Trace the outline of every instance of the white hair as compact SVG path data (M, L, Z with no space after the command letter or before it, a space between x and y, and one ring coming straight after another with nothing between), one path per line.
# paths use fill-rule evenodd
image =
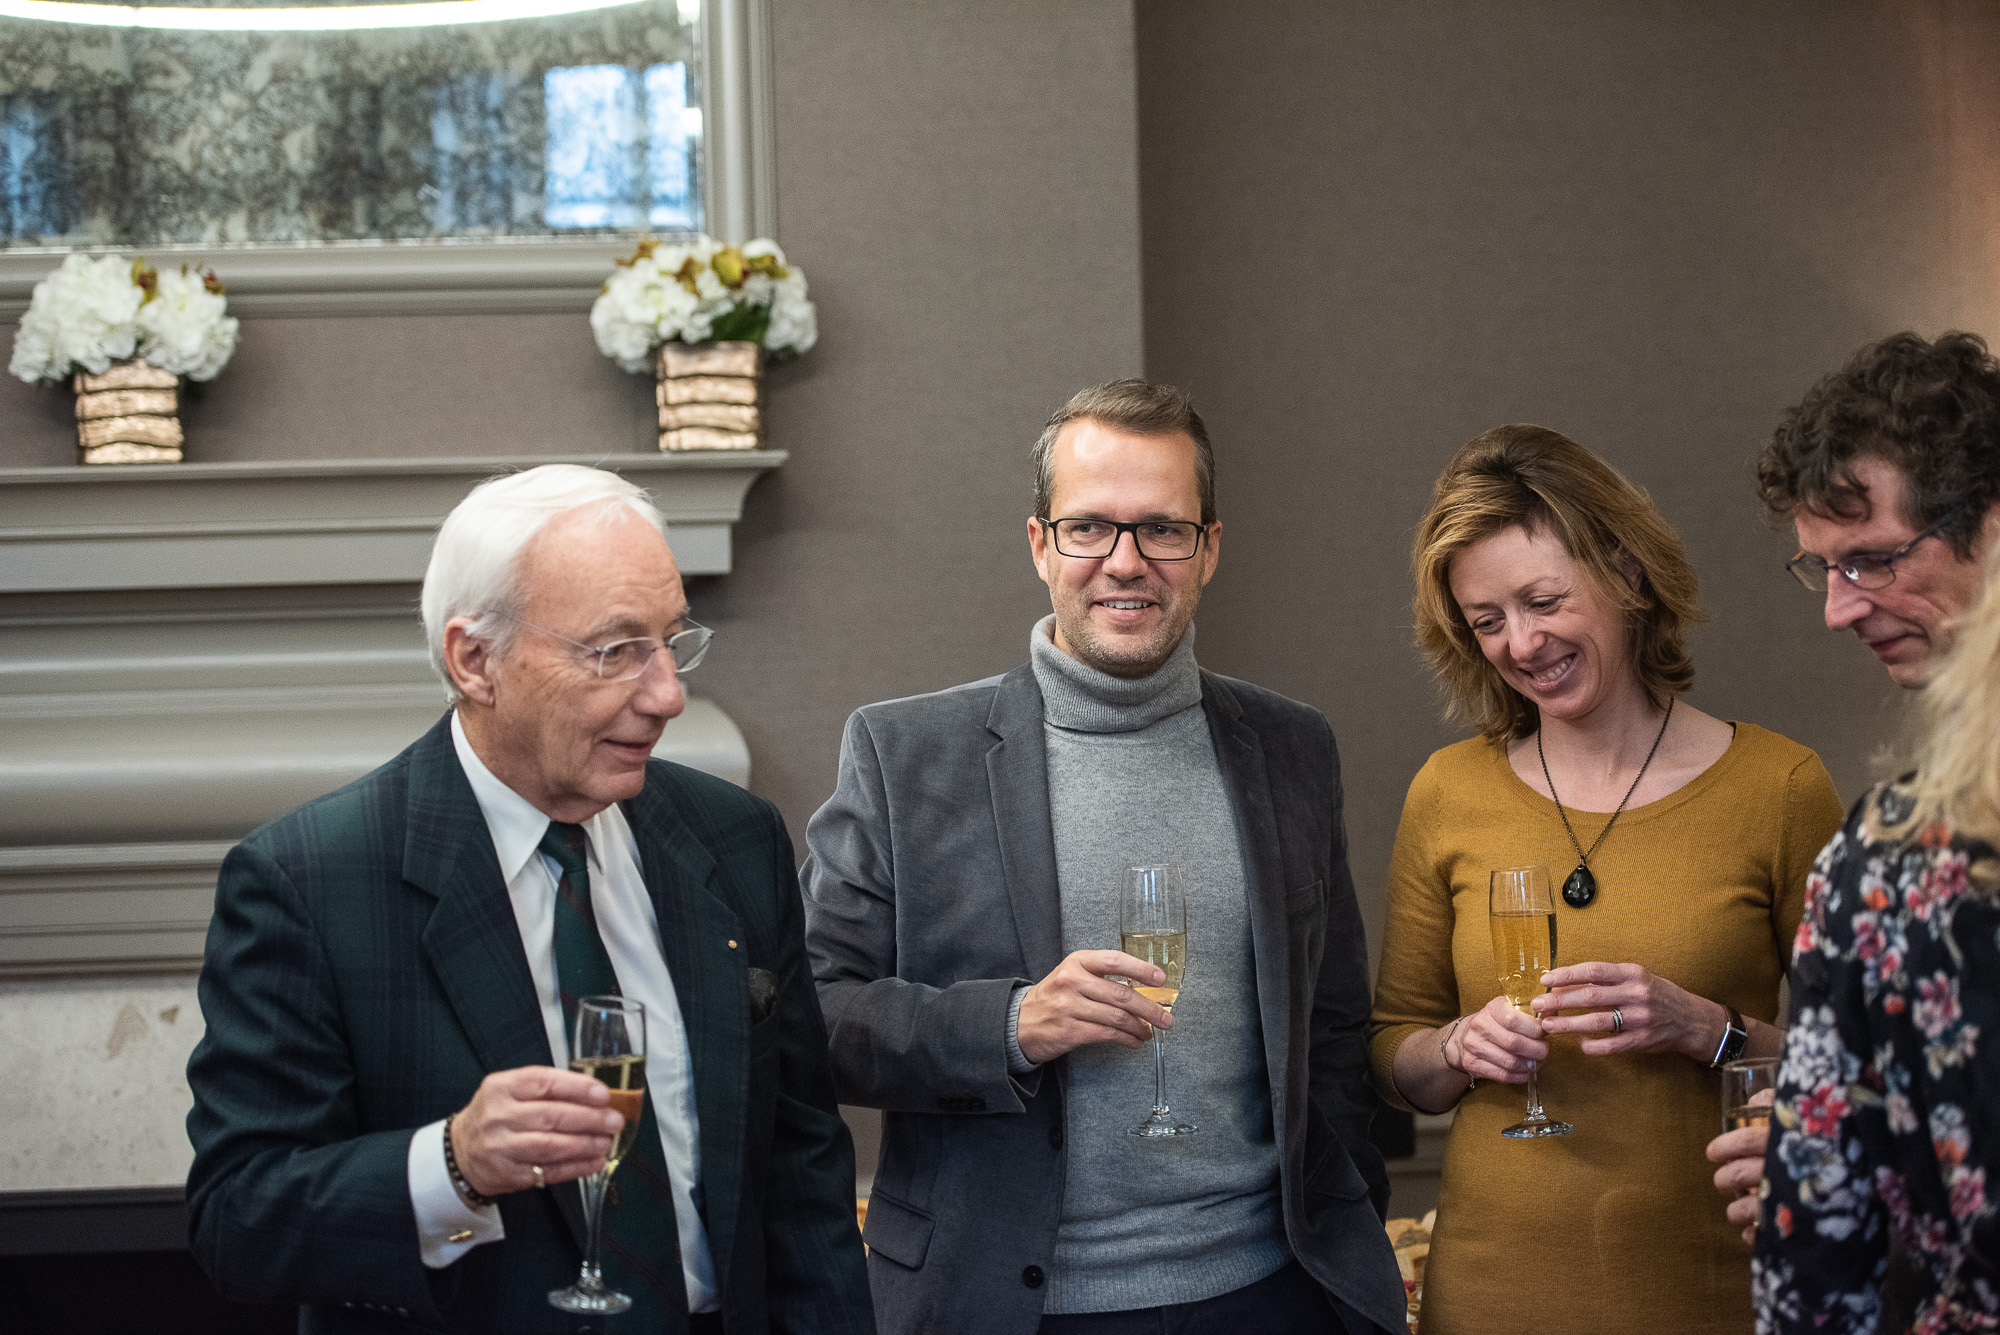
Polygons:
M666 537L666 522L643 489L610 471L568 464L549 464L487 480L473 489L446 518L438 532L422 586L421 611L431 663L443 682L448 702L455 707L463 697L446 666L444 652L445 627L456 618L470 618L467 635L484 642L495 654L504 653L519 629L513 618L521 606L520 558L527 545L555 519L577 509L599 508L606 520L624 512L642 518Z

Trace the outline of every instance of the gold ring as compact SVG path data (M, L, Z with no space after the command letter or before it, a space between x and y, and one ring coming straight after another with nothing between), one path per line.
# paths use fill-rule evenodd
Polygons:
M544 1188L546 1184L543 1168L539 1164L530 1166L536 1188Z

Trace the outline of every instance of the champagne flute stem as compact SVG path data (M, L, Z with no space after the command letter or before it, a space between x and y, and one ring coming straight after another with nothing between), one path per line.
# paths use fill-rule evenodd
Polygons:
M583 1179L583 1191L586 1221L586 1243L580 1285L591 1288L602 1287L600 1260L601 1218L608 1182L608 1173L600 1172Z
M1530 1063L1527 1082L1527 1108L1524 1120L1531 1123L1545 1121L1546 1117L1539 1098L1538 1085L1538 1064Z
M1155 1055L1156 1079L1155 1113L1162 1113L1166 1111L1164 1092L1164 1061L1163 1034L1157 1027L1153 1032L1153 1043Z

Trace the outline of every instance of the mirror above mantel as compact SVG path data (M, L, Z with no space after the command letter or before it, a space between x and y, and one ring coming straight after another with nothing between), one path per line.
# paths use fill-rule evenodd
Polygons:
M732 568L732 531L754 479L785 462L782 450L700 454L319 461L0 470L0 978L189 970L198 966L217 866L230 844L254 826L364 773L412 741L444 711L414 610L436 525L483 478L544 462L571 462L615 469L649 490L669 521L670 540L684 574L722 576ZM750 759L741 733L719 706L696 697L665 732L655 753L747 785Z

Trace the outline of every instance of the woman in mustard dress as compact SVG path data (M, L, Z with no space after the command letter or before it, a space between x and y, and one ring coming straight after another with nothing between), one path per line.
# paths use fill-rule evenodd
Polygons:
M1812 861L1844 813L1815 753L1750 723L1720 721L1680 700L1694 678L1682 637L1696 614L1696 580L1677 535L1638 489L1584 447L1543 428L1510 425L1463 446L1441 475L1415 545L1417 634L1454 707L1481 735L1434 753L1410 786L1394 851L1370 1053L1378 1085L1392 1101L1432 1114L1455 1108L1421 1308L1425 1335L1751 1331L1750 1254L1713 1191L1703 1146L1719 1131L1721 1062L1780 1052L1778 997ZM1488 924L1489 872L1524 865L1546 866L1556 887L1556 962L1531 1016L1501 997ZM1531 1065L1549 1117L1574 1127L1568 1135L1510 1140L1501 1130L1522 1120Z

